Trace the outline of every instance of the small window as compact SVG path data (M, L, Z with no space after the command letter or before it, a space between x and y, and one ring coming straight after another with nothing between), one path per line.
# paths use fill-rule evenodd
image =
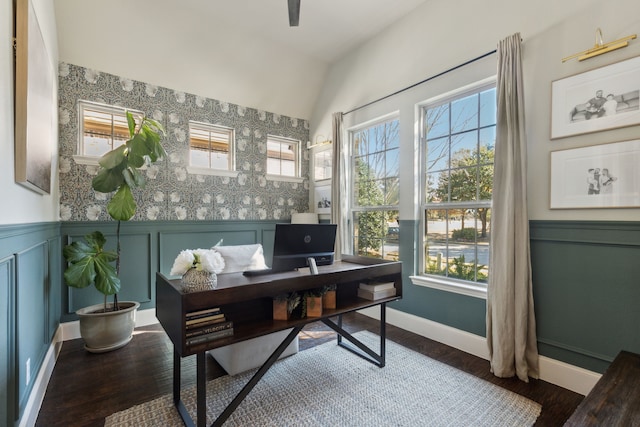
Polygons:
M98 159L104 154L125 143L129 138L129 134L128 125L126 117L126 109L121 107L99 104L86 101L79 101L79 116L80 138L78 146L76 161L80 159L79 163L90 164L96 164ZM133 115L137 123L141 122L143 116L140 112L129 110Z
M300 141L286 138L269 135L267 139L267 175L287 177L299 177L299 151Z
M189 157L190 166L194 168L230 171L234 170L234 130L226 127L204 123L189 121L190 146Z

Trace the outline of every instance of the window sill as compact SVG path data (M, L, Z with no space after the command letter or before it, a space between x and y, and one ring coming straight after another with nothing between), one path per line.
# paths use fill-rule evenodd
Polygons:
M95 166L99 166L98 159L99 161L99 157L88 156L74 155L73 154L73 158L76 164L83 165Z
M230 171L217 169L201 168L194 167L188 166L186 171L190 174L208 175L213 176L237 177L239 173L238 171Z
M486 285L482 285L471 282L462 281L446 278L442 278L434 276L410 276L410 280L414 285L427 287L440 290L464 295L486 300L487 296L487 290Z
M266 179L272 181L295 182L293 183L303 183L304 179L299 177L284 176L278 175L266 175Z

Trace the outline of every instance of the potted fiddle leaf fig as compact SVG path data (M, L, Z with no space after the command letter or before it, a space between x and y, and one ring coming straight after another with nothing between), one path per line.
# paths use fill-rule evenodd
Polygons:
M88 351L98 353L114 350L125 345L131 340L135 321L135 314L140 305L138 302L118 301L117 295L121 288L119 275L121 258L120 235L120 222L130 220L135 214L137 206L132 189L144 187L145 179L141 171L143 167L164 158L167 154L160 143L164 130L160 123L144 116L138 126L133 116L128 110L126 114L130 138L122 145L103 155L99 160L99 171L92 181L92 187L95 191L109 194L113 193L107 206L107 210L111 218L117 221L115 251L105 250L106 239L102 232L95 231L85 236L85 241L75 241L63 248L63 255L69 264L64 273L64 278L68 286L76 288L85 288L92 285L104 296L104 303L79 309L76 313L79 318L81 335ZM113 295L113 303L107 301L110 295Z

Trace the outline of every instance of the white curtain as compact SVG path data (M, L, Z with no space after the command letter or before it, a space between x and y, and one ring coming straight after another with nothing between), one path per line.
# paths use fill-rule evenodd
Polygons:
M527 211L527 163L520 33L516 33L498 44L497 111L497 121L493 191L493 202L491 218L490 274L487 297L487 339L490 356L491 370L497 377L509 377L516 375L523 381L528 382L529 377L538 378L539 374L533 295L532 290L528 218Z
M335 259L339 260L341 254L348 253L348 249L347 242L343 239L347 225L347 220L346 216L348 211L347 202L347 180L346 155L347 151L344 146L345 142L343 136L343 112L338 112L333 114L332 131L333 150L332 157L332 174L331 197L331 223L338 225L337 230L335 249Z

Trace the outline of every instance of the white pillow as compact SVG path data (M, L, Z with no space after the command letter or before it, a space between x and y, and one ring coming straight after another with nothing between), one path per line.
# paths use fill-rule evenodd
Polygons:
M250 244L248 245L214 246L212 249L220 253L225 261L225 267L221 273L229 273L240 272L250 270L264 269L268 268L265 262L262 244Z

